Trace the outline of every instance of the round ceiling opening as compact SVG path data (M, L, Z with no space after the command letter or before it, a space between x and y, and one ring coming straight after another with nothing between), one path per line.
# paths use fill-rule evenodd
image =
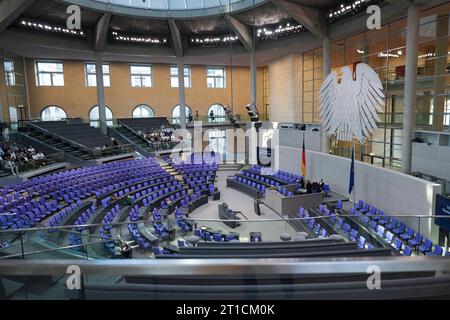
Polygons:
M243 10L268 2L265 0L74 0L65 2L86 6L105 11L110 11L120 14L153 17L163 17L184 18L224 14Z

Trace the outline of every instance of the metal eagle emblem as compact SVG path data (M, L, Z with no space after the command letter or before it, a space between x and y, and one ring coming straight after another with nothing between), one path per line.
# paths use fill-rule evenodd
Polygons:
M342 77L340 83L338 81L338 75L336 71L331 72L325 79L320 90L320 97L321 107L320 114L322 121L322 127L329 136L336 134L337 140L344 141L351 141L354 137L362 143L370 136L377 127L377 122L381 122L377 112L384 112L385 98L381 81L377 73L368 65L360 62L353 71L347 66L342 68Z

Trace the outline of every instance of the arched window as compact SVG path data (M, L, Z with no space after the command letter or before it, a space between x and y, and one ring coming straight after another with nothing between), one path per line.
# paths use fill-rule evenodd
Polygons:
M150 106L142 104L137 106L133 109L132 116L134 118L147 118L154 117L155 115L154 111Z
M100 126L99 115L99 106L95 106L90 110L89 115L89 119L90 125L94 127L98 127ZM113 126L113 114L110 108L106 106L105 105L105 110L106 116L107 126Z
M180 107L181 106L177 105L173 108L172 115L172 123L180 123ZM186 105L185 108L186 122L188 122L189 116L190 115L192 115L192 111L190 107Z
M208 122L226 122L226 115L225 110L221 104L213 104L208 110ZM213 112L211 115L211 111Z
M48 106L41 111L41 120L44 121L59 121L68 117L66 113L63 109L58 106Z

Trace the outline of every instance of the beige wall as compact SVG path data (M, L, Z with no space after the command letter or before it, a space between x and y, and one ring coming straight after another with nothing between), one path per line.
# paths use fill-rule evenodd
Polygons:
M140 104L150 105L154 110L157 116L164 116L171 117L173 107L178 104L178 88L171 88L170 81L169 64L152 64L152 88L131 88L130 68L128 63L121 63L115 62L110 64L110 71L111 87L105 88L105 98L107 106L112 109L114 117L131 117L133 108ZM62 107L69 117L80 117L86 119L89 111L97 102L96 87L86 87L85 80L84 61L64 60L64 77L65 83L64 87L37 87L33 59L27 59L29 90L30 101L32 117L38 118L43 108L49 105L56 105ZM206 87L206 73L205 66L199 66L191 65L191 88L186 88L186 104L192 108L194 115L197 109L200 115L206 115L210 106L215 103L233 105L236 114L246 114L245 107L250 101L250 73L248 68L238 67L226 68L226 89L212 89ZM258 73L258 104L262 105L262 68Z
M301 92L302 85L301 58L300 54L293 54L274 61L269 64L269 96L270 106L269 117L271 121L278 122L301 122Z

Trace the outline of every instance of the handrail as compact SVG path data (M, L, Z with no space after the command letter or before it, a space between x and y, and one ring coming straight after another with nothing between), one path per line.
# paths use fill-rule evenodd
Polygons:
M129 224L148 223L169 221L171 220L176 221L175 216L171 219L167 219L153 220L153 219L130 221L114 223L113 222L107 223L102 223L78 225L72 225L49 227L41 227L17 229L0 230L0 234L9 233L13 233L30 232L52 230L78 228L84 228L106 226L116 227ZM226 220L228 222L261 223L268 222L280 222L299 221L312 219L331 219L331 216L309 216L311 217L297 218L273 219L261 219L239 220ZM388 215L391 217L414 218L420 218L433 219L437 218L442 219L450 219L450 216L445 215L435 215L431 216L427 215ZM207 222L222 222L225 220L218 219L204 219L184 217L183 219L188 221ZM354 215L346 214L334 215L337 217L354 217Z
M75 265L79 267L83 275L111 275L132 276L182 276L235 275L250 274L254 276L258 275L279 276L279 274L297 275L312 274L367 274L368 267L379 266L383 273L402 272L420 272L433 271L440 275L449 277L450 265L450 260L439 257L420 256L414 257L391 256L393 257L348 257L318 258L306 258L252 259L248 258L218 259L194 259L172 260L144 259L122 260L68 260L64 259L56 260L19 259L2 261L0 265L0 275L4 276L51 275L66 274L68 266Z
M150 145L150 142L146 139L140 135L133 129L127 125L123 123L123 122L119 120L121 119L116 119L116 122L121 126L122 126L131 131L136 135L142 140Z
M79 247L84 247L97 244L102 244L112 241L110 240L105 240L103 241L99 241L93 242L74 245L65 246L56 248L42 250L13 254L5 256L0 256L0 260L2 260L6 261L17 257L21 258L32 255L46 253L53 252L57 252L62 250L78 248Z

